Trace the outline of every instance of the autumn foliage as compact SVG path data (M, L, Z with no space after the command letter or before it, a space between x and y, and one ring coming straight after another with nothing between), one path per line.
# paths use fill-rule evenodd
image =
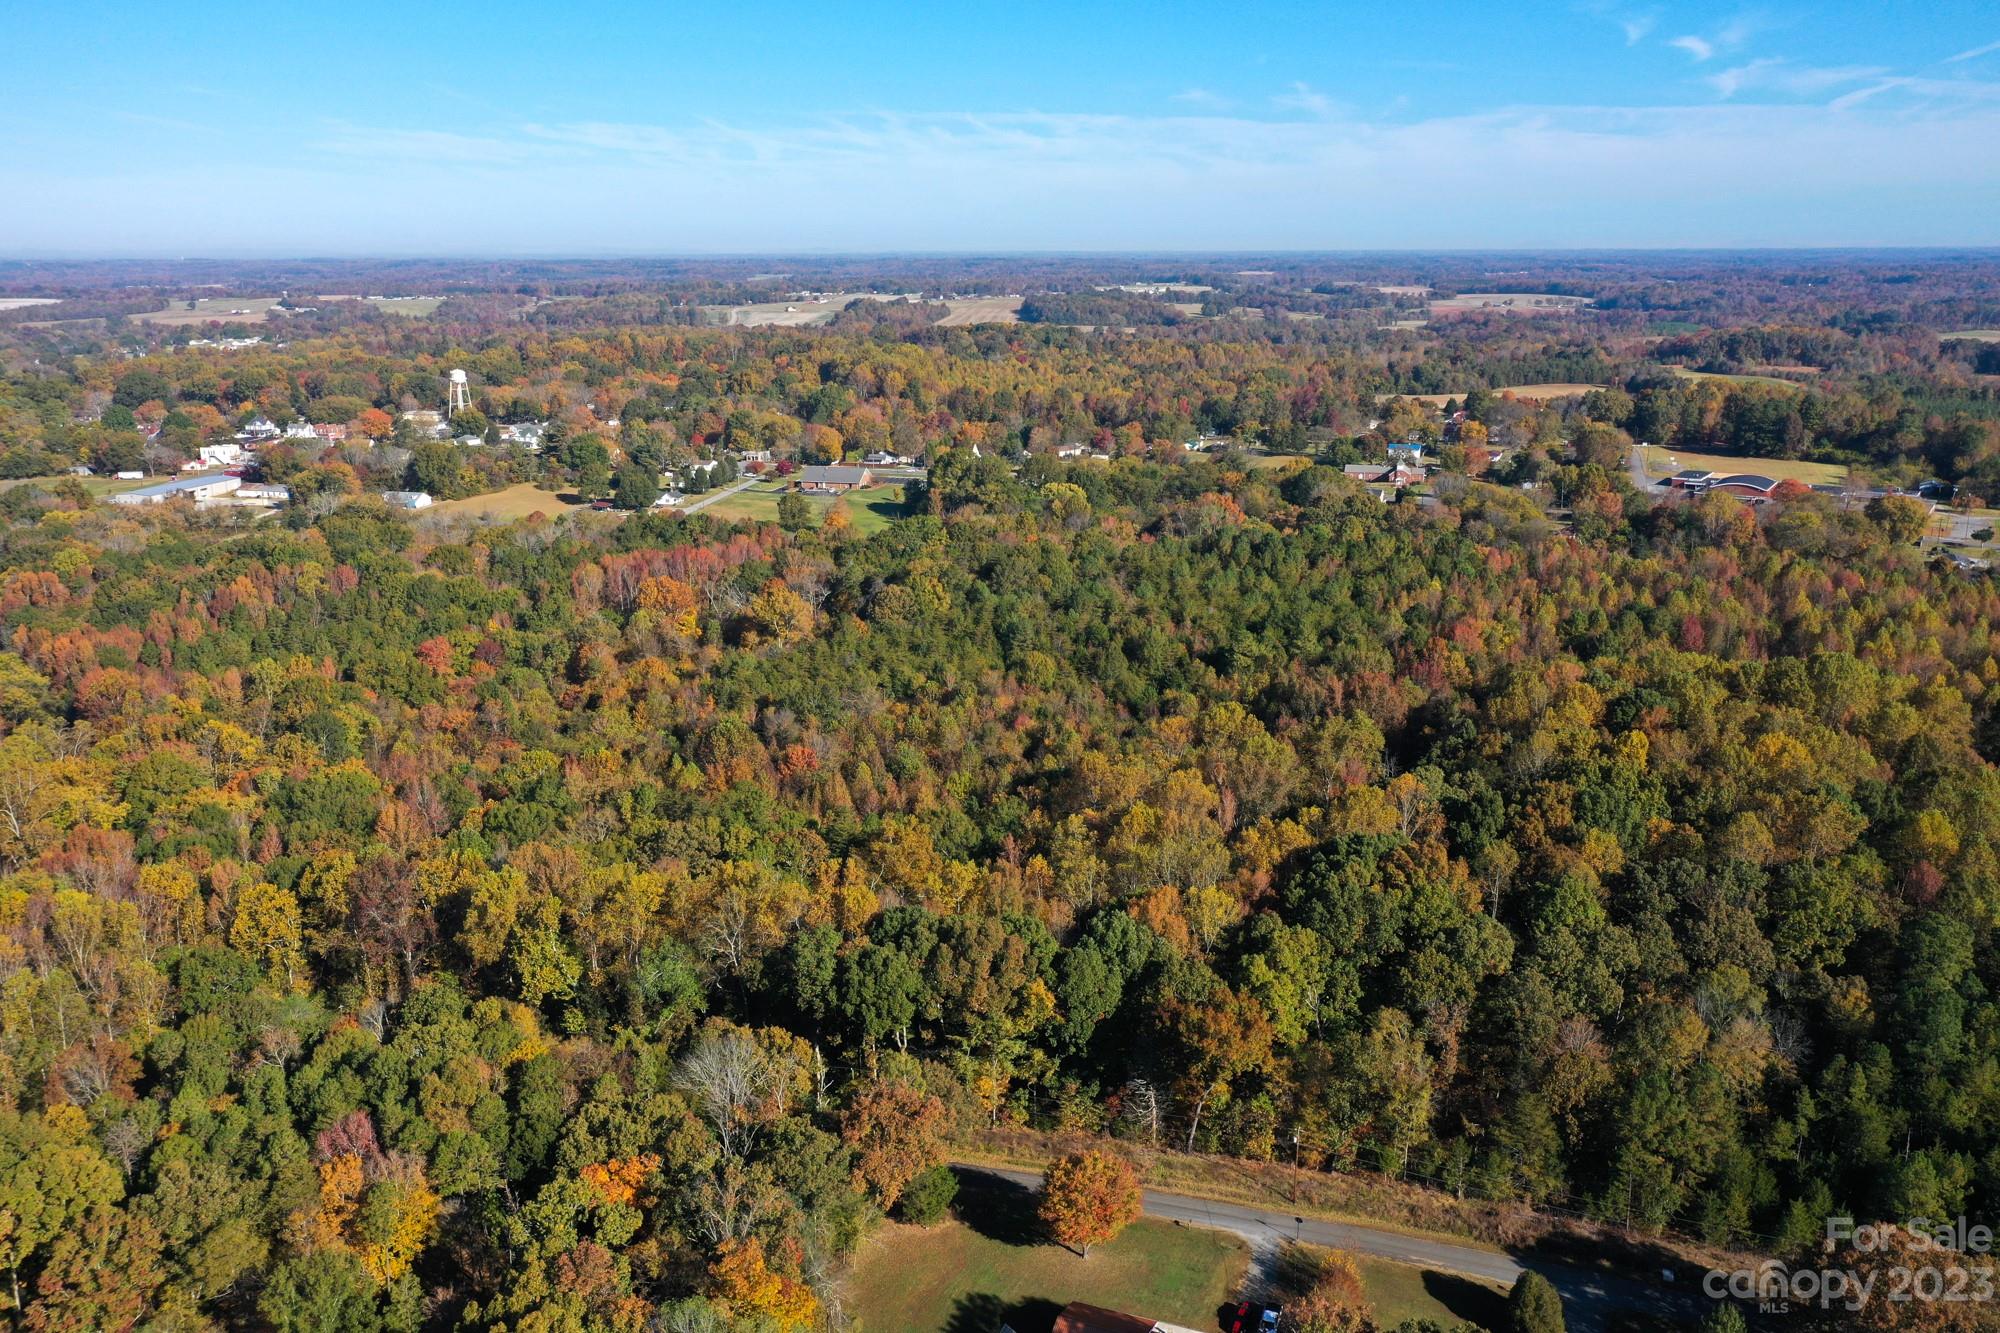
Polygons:
M1090 1247L1113 1239L1142 1212L1142 1196L1136 1172L1128 1159L1110 1152L1091 1150L1066 1156L1050 1165L1045 1173L1037 1212L1051 1239L1087 1257Z

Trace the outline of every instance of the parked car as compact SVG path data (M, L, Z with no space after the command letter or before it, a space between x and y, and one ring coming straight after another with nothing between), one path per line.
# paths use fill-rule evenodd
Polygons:
M1243 1301L1238 1303L1225 1324L1225 1333L1277 1333L1282 1312L1280 1307L1249 1301Z

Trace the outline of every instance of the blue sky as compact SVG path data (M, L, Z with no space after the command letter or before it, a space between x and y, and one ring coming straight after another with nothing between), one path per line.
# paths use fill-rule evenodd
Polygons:
M881 4L592 5L108 4L81 1L0 11L0 254L252 255L2000 244L2000 8L1983 3L1742 5L1603 0L1567 3Z

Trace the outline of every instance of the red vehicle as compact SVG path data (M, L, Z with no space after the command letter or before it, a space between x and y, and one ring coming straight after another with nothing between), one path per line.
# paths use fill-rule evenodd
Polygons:
M1238 1303L1225 1323L1225 1333L1277 1333L1281 1314L1281 1307L1264 1305L1256 1302L1244 1301Z

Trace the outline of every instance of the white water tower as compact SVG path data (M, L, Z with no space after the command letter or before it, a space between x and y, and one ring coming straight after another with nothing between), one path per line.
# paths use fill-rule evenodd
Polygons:
M469 409L469 384L467 374L463 369L454 369L449 372L448 381L448 406L449 414L454 416Z

